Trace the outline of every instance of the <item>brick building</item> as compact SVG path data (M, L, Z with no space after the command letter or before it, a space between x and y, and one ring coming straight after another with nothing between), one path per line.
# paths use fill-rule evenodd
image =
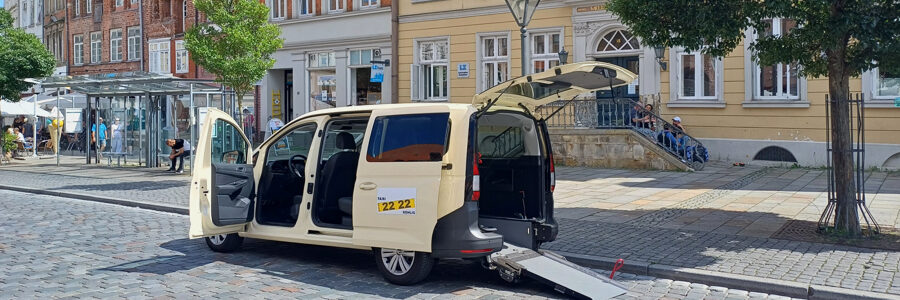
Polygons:
M57 61L56 69L53 75L66 75L67 71L69 42L67 38L66 22L67 18L66 13L67 0L44 0L43 8L44 12L43 18L44 20L43 25L44 43L48 50L53 54Z
M141 22L139 18L140 0L114 0L110 1L88 0L68 0L69 9L68 15L70 60L69 74L73 75L99 73L116 73L142 70L142 51Z
M185 47L184 36L186 31L200 20L200 14L195 8L192 1L186 0L143 0L144 39L146 48L143 54L146 70L150 72L168 74L183 78L212 78L212 74L205 71L189 59L189 54Z

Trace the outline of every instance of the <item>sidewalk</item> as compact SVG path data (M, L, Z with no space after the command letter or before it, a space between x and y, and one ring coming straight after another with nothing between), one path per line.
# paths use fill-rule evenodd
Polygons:
M816 221L826 202L826 182L824 170L808 169L741 167L713 164L695 173L574 168L557 168L556 215L561 227L557 241L544 245L546 249L560 252L581 263L601 265L619 258L625 258L627 272L741 288L750 286L795 297L805 297L810 288L820 295L832 295L836 298L849 297L900 298L900 252L771 238L793 221ZM14 186L41 192L72 194L123 200L137 204L154 204L183 209L187 207L189 176L167 173L161 169L113 168L85 167L77 161L58 168L47 160L0 166L0 180L3 186ZM869 175L866 184L869 207L883 226L898 227L900 215L900 174L875 172Z

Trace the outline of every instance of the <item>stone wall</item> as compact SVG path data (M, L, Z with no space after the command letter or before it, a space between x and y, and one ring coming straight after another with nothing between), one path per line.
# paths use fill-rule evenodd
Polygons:
M559 165L610 168L668 170L691 170L688 166L673 157L634 131L625 129L551 129L550 132L555 162Z

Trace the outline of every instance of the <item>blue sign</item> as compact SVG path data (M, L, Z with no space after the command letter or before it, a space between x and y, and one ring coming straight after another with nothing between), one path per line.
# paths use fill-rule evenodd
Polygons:
M894 106L896 107L900 107L900 97L898 97L894 99Z
M383 66L379 64L373 64L371 67L370 82L377 83L381 83L383 82L384 72L384 66Z

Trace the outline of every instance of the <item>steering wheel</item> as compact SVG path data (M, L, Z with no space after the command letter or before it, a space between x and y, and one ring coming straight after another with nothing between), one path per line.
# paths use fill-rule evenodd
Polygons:
M307 156L298 154L291 157L288 161L288 166L291 173L293 175L298 179L304 179L304 174L302 168L297 168L295 165L295 160L300 159L302 159L302 162L304 165L307 159Z

